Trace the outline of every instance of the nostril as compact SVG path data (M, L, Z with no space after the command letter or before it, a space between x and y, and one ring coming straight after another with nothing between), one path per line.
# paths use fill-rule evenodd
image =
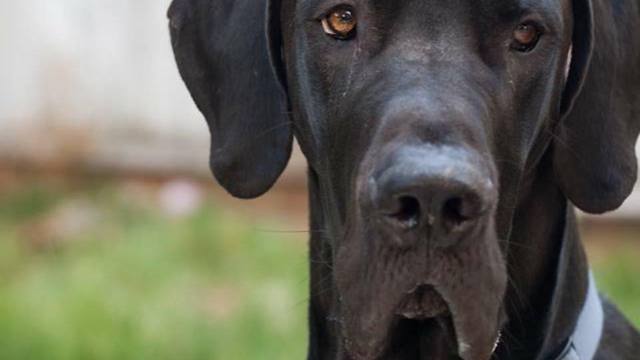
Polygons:
M463 198L453 198L446 201L443 206L442 213L444 221L451 225L456 226L460 224L468 219L463 212Z
M466 199L462 197L455 197L447 200L443 205L442 212L443 221L453 227L459 226L463 223L474 219L480 215L479 202L474 199Z
M415 197L409 196L402 196L397 199L397 207L396 211L388 215L391 218L397 222L402 226L406 228L413 228L419 225L419 221L421 214L421 210L419 201Z

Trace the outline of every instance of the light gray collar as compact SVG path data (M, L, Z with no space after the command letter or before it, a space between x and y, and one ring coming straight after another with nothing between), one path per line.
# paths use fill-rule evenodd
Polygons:
M602 336L604 321L604 317L602 303L598 293L595 281L592 273L590 271L589 278L589 287L586 301L582 310L573 334L569 340L567 346L563 352L556 360L592 360L595 356Z

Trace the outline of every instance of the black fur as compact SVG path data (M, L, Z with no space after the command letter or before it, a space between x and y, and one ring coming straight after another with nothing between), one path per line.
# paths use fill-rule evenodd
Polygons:
M245 198L256 197L268 190L286 166L294 133L309 163L311 284L309 359L325 360L422 359L551 359L573 332L587 292L588 263L578 235L573 206L595 214L617 209L633 189L637 170L635 145L640 127L640 3L636 0L398 0L174 0L169 11L172 40L179 69L194 99L208 121L212 135L211 167L217 179L233 195ZM640 351L640 334L607 301L605 330L596 359L636 359ZM324 33L321 20L338 5L350 6L358 21L356 36L350 40L337 40ZM535 23L542 34L537 46L525 54L510 47L513 28L522 23ZM503 337L494 353L492 345L500 332Z

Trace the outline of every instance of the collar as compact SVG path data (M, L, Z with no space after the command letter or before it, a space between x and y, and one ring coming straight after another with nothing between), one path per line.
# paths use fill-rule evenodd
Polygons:
M599 346L602 335L604 322L604 317L602 303L598 293L595 281L592 273L590 271L589 278L589 287L586 300L577 323L576 328L568 341L564 351L554 360L592 360L594 357Z

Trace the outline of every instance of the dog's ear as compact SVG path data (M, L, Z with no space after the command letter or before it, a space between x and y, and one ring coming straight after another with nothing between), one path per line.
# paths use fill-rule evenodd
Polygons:
M272 26L271 21L277 21L277 14L271 17L272 5L269 0L174 0L168 11L172 43L179 70L196 104L207 120L211 134L210 166L217 180L234 196L244 198L258 197L270 189L285 168L291 155L292 141L292 128L288 113L287 100L281 76L280 36L278 26Z
M570 200L584 212L601 213L618 208L632 191L637 177L637 161L635 153L635 145L640 128L640 30L636 21L630 19L636 14L635 9L617 9L618 5L607 1L573 0L574 25L572 63L562 101L562 117L558 126L553 147L554 155L554 168L559 186Z

